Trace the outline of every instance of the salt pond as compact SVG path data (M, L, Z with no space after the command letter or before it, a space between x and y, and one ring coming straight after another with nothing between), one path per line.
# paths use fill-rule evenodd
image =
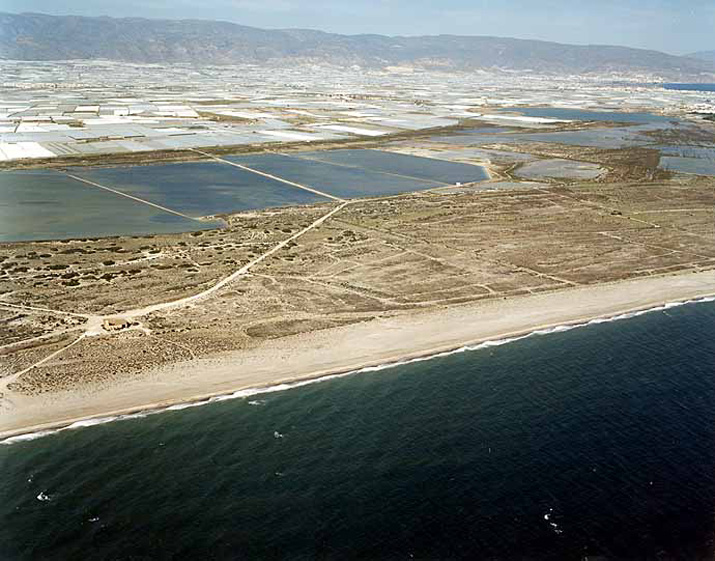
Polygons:
M686 158L696 158L715 161L715 145L705 146L677 145L669 145L667 146L660 146L656 147L666 156L678 156Z
M476 146L490 144L507 144L530 142L551 143L590 147L613 149L642 146L654 143L653 139L641 133L647 132L639 126L635 127L604 128L570 131L538 132L534 133L480 134L473 134L466 132L462 134L430 137L431 141L455 145L470 146ZM651 125L645 125L650 130Z
M370 196L382 196L427 189L459 182L464 183L488 179L488 174L483 167L392 153L368 150L342 150L331 152L309 152L292 155L276 154L262 154L250 156L229 156L227 160L340 197L348 198Z
M529 117L550 118L567 120L590 121L601 121L633 123L668 122L672 120L670 117L641 112L631 112L593 111L573 108L551 107L506 107L498 110L504 112L515 112Z
M219 222L200 222L184 218L110 192L86 185L55 171L40 171L0 172L0 242L95 237L157 233L167 233L214 228L219 226Z
M220 162L193 162L135 166L92 168L70 168L67 173L98 185L93 185L54 170L0 172L0 241L13 241L181 232L219 227L220 221L197 221L192 218L249 210L291 205L310 204L328 200L320 195ZM451 184L484 181L490 177L484 167L371 150L341 150L332 152L308 152L293 156L270 154L227 158L261 171L341 197L381 196L420 190Z
M303 157L333 164L345 165L383 173L449 184L481 181L489 178L488 173L482 167L473 165L456 163L435 159L375 150L348 149L328 151L303 153Z
M540 179L549 177L561 179L582 179L586 180L598 177L606 171L596 164L557 159L549 159L532 162L525 164L514 172L517 176L528 179Z
M578 146L617 149L646 145L653 142L649 137L639 134L635 131L624 128L607 128L603 129L597 129L528 134L520 135L520 141L525 142L537 142L562 144Z
M281 206L313 203L327 200L317 195L219 162L179 163L140 166L129 166L106 168L83 168L72 170L74 174L125 193L144 199L194 217Z
M708 175L715 176L715 161L711 160L694 158L671 156L662 156L660 162L660 167L667 170L702 175Z

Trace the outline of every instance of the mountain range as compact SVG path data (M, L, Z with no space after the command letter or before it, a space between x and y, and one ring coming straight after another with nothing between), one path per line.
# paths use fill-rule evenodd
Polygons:
M691 54L690 57L709 62L715 63L715 49L710 51L702 51Z
M367 68L408 67L415 69L531 71L541 73L595 75L609 74L646 76L672 80L715 81L715 55L705 53L684 57L648 50L614 46L588 45L569 45L550 42L496 37L443 35L423 36L343 35L303 29L270 30L217 21L195 20L158 20L134 18L59 16L31 13L14 14L0 12L0 60L52 60L103 59L140 63L169 63L232 64L240 63L281 64L311 63L315 64L354 65Z

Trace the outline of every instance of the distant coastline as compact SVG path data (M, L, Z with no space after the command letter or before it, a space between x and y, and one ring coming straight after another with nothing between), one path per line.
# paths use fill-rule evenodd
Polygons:
M13 410L0 413L0 438L5 439L35 433L97 424L130 415L141 416L155 410L176 409L223 399L237 398L294 387L327 378L389 367L406 361L428 359L442 354L470 350L489 341L498 344L533 333L586 324L594 320L613 320L625 315L656 309L670 303L682 303L715 296L715 271L655 277L566 289L546 293L395 316L374 321L284 338L251 350L230 352L209 358L183 362L148 373L147 378L104 389L48 398L24 397Z

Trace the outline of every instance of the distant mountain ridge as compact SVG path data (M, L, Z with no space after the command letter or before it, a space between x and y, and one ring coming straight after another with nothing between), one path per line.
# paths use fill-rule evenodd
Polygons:
M704 61L715 63L715 49L710 51L702 51L691 54L689 57Z
M539 41L492 37L447 35L412 37L394 37L379 35L343 35L302 29L266 30L226 22L197 20L155 20L136 18L57 16L30 13L14 14L0 12L0 59L33 60L103 59L141 63L169 63L182 62L208 64L260 63L282 64L309 63L361 66L371 68L406 66L423 69L463 70L494 69L562 74L589 74L624 73L653 75L673 80L686 79L700 81L715 81L715 61L669 55L655 51L613 46L578 46Z

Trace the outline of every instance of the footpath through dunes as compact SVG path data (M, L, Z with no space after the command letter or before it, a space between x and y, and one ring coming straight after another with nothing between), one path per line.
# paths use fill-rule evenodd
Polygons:
M249 186L251 190L257 189L255 184L235 183L235 177L224 178L226 168L204 163L155 165L147 168L103 168L92 170L74 170L64 173L68 178L188 220L194 220L183 213L147 200L154 197L189 212L193 205L200 204L203 211L207 210L205 198L206 190L203 184L200 195L196 196L196 189L190 189L186 174L190 175L197 170L204 172L208 169L210 174L224 174L221 178L232 189ZM109 315L91 314L81 314L87 321L84 333L64 346L2 381L4 388L24 374L58 356L81 341L84 337L100 335L106 333L109 320L126 328L141 327L134 319L165 310L189 305L214 293L247 273L255 266L290 244L307 232L321 224L349 203L340 197L230 161L197 151L221 164L225 164L276 184L282 183L307 193L312 199L325 198L342 203L296 233L282 240L241 267L200 292L181 298L134 309L118 311ZM403 156L395 154L384 154L379 158L383 163L392 160L403 160L431 162L427 159ZM431 172L444 172L445 167L458 169L472 167L433 160L431 164L439 168ZM228 201L220 198L210 200L210 204L235 205L235 200ZM89 178L93 178L116 185L123 190L108 187ZM15 305L15 309L30 311L34 308ZM358 151L369 155L363 165L374 159L369 157L370 151ZM62 314L62 312L44 308L50 313ZM462 171L460 177L468 177L470 173ZM138 178L133 176L136 171L143 175ZM474 178L481 177L479 173L474 172ZM144 173L150 169L148 178ZM265 197L260 204L265 205ZM193 193L193 198L186 194Z
M48 362L74 346L87 336L95 336L107 333L107 321L115 321L117 325L141 328L141 324L132 321L150 314L189 305L209 296L248 273L257 265L321 224L345 207L349 202L337 196L234 162L199 152L217 161L277 183L283 183L314 196L326 198L341 203L299 231L283 240L232 273L200 292L186 297L107 315L88 315L85 331L71 342L18 372L2 379L2 387L6 388L24 374ZM149 198L156 195L159 190L155 185L161 185L161 196L170 204L188 210L197 198L186 200L187 182L183 172L189 173L199 167L204 171L209 164L196 164L190 163L151 167L150 175L139 180L131 178L136 169L114 168L76 171L80 175L66 174L70 178L187 219L192 219L181 213L130 194L135 192L142 197ZM347 156L349 161L356 158L364 165L375 165L383 170L373 178L363 169L355 168L359 177L369 185L371 180L384 181L383 175L396 175L396 171L406 171L414 161L423 165L414 171L421 175L444 174L446 169L456 170L451 177L470 178L470 166L387 153L373 153L369 151L351 151L341 156ZM89 177L120 186L122 192L96 182ZM472 178L486 178L481 168L476 168ZM317 163L318 171L312 170L314 174L323 172L327 176L332 170L323 170L321 164ZM301 175L291 167L289 175ZM341 163L328 166L343 167L348 165ZM178 176L173 166L181 167ZM405 179L415 181L414 177L400 176ZM225 201L219 201L223 204L236 204ZM210 171L215 174L215 165ZM251 189L255 189L256 185L250 184ZM167 166L171 171L167 174Z
M92 315L83 316L87 321L84 332L65 346L18 372L0 379L0 389L7 390L9 385L16 381L23 375L57 357L87 337L103 335L108 331L107 327L114 321L116 325L128 328L136 327L142 329L141 323L134 324L132 320L146 316L153 313L189 305L209 296L241 277L249 273L251 269L312 229L318 226L347 205L347 200L343 202L298 232L280 242L239 269L199 293L172 301L164 302L141 308L124 311L110 316ZM51 313L63 313L47 309ZM15 306L16 310L24 307ZM0 308L5 304L0 302Z
M246 273L253 267L283 248L310 230L318 226L349 203L342 198L290 180L270 174L196 150L200 154L211 158L220 164L226 164L248 173L242 178L243 182L236 182L236 172L226 177L226 167L203 163L170 164L159 166L116 168L83 169L66 172L67 177L94 187L187 219L193 219L183 213L147 200L157 197L172 205L188 212L197 204L204 205L201 210L206 213L206 185L202 184L198 194L196 189L191 189L190 179L196 171L214 176L214 181L239 191L245 187L255 191L259 188L247 178L247 174L269 180L271 185L282 183L308 193L301 202L322 197L342 203L303 229L281 241L240 268L199 293L179 299L132 310L127 310L113 315L131 319L169 308L183 306L210 295ZM374 181L384 181L382 175L395 175L396 169L405 170L416 162L422 165L414 172L422 175L442 175L448 170L455 170L452 177L469 178L471 173L474 180L487 178L488 174L480 167L366 150L352 150L342 154L360 160L362 166L374 165L377 161L382 170ZM108 316L89 315L88 335L95 335L102 332L101 324ZM236 201L210 197L209 205L236 206ZM357 168L366 185L371 183L365 169ZM119 187L121 191L96 182L94 178ZM294 169L289 169L288 175L301 175ZM266 198L259 203L265 207ZM399 176L411 180L415 177ZM220 184L216 190L220 192ZM334 166L344 166L339 163Z
M25 434L0 444L3 473L0 507L4 534L11 537L0 545L4 559L75 559L100 544L116 558L232 558L238 550L258 559L316 557L316 548L359 559L390 558L450 559L468 557L474 550L496 559L658 559L712 559L712 490L715 485L715 386L712 369L715 303L681 306L625 320L560 332L373 372L315 383L288 391L238 392L214 399L210 405L180 403L157 415L150 412L80 421L66 428ZM142 531L125 532L128 518ZM176 536L163 541L168 524Z
M132 318L142 317L152 313L172 308L184 306L211 295L240 277L249 273L251 269L274 254L287 246L311 230L319 226L347 205L350 201L344 201L303 229L280 242L269 250L254 259L230 275L218 281L212 286L201 292L194 295L173 301L156 304L142 308L129 310L119 314L121 317Z
M0 436L5 438L76 424L80 426L90 418L110 418L155 409L165 409L189 402L208 402L216 396L245 397L271 388L284 389L309 381L346 373L357 373L489 345L489 341L499 344L533 333L560 331L567 326L579 326L630 317L640 312L663 309L676 304L715 296L715 271L636 280L569 289L502 300L495 299L471 305L439 309L392 317L267 341L254 348L184 361L152 370L148 378L107 386L88 395L58 394L49 398L12 394L10 405L0 411Z
M304 335L333 333L354 325L378 323L382 320L553 292L566 288L618 282L635 278L679 278L672 275L707 271L715 267L712 184L702 177L679 177L660 182L544 184L505 191L480 192L433 189L395 196L341 200L339 192L319 190L328 197L277 181L280 186L325 201L321 203L225 215L225 229L155 237L10 244L0 247L0 279L3 295L0 299L1 328L13 345L2 349L0 360L6 403L18 403L31 395L96 390L122 384L186 361L209 360L229 352L249 351ZM356 171L349 152L336 163L317 162L300 156L288 158L310 165L326 165L333 169ZM376 168L386 168L380 156L367 155ZM262 168L246 166L239 172L258 176ZM104 327L104 320L116 319L111 337ZM214 161L209 163L233 172L236 166ZM394 167L384 174L402 172Z
M254 267L319 225L344 208L349 202L337 196L234 162L211 156L216 162L228 165L276 183L282 183L306 192L311 196L323 197L341 203L296 233L286 238L235 271L204 290L193 295L140 308L126 310L110 315L85 315L87 322L83 333L64 346L19 371L2 379L0 387L6 389L23 375L49 362L81 342L86 337L106 334L109 324L129 328L143 328L135 319L154 313L189 305L209 296L246 274ZM138 179L132 179L133 169L117 169L79 170L77 175L67 172L67 177L97 188L190 220L185 214L146 200L157 196L159 190L163 201L188 211L193 203L200 201L205 205L203 197L206 189L201 190L202 198L186 199L187 183L184 176L168 173L165 165L163 169L151 168L150 176L141 178L141 185L136 185ZM390 169L390 161L397 161L401 170L405 165L405 160L412 162L424 161L428 164L418 171L422 173L444 173L445 168L472 168L463 165L385 153L377 158L382 163L379 167ZM356 169L357 175L367 185L372 181L382 182L381 194L385 194L384 175L396 175L391 172L380 172L378 176L372 178L366 170ZM200 166L202 172L211 164L170 164L183 167L179 173L190 172ZM367 151L362 165L369 165L377 159ZM122 190L110 188L89 178L93 178L119 186ZM236 202L223 200L219 197L219 201L213 200L213 204L230 205ZM474 179L486 179L488 175L474 171ZM399 176L412 182L410 186L415 187L415 177ZM459 178L469 177L469 171L461 170ZM430 165L438 168L428 172L424 169ZM232 176L231 188L237 187ZM291 168L290 175L296 175L296 171ZM210 171L214 173L218 168L214 166ZM352 152L353 156L365 151ZM252 183L250 189L257 189ZM482 173L482 168L474 168ZM417 179L418 184L425 183ZM357 193L354 188L350 193Z

